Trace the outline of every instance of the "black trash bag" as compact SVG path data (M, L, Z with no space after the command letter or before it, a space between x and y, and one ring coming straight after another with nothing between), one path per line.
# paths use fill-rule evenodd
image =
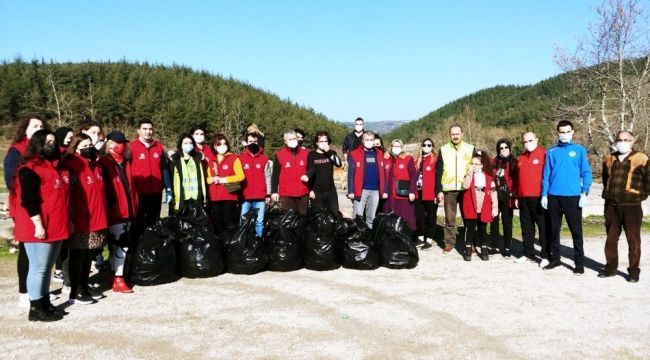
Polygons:
M336 251L336 242L335 227L338 222L337 217L328 210L324 209L319 209L309 214L307 218L307 225L305 229L302 243L303 261L307 269L320 271L338 269L340 266Z
M225 270L225 264L222 241L219 237L214 234L212 225L207 214L200 203L195 201L192 201L187 203L174 219L169 219L173 224L170 229L177 244L178 256L179 260L178 265L180 273L185 277L192 278L200 278L216 276Z
M133 284L141 286L150 286L163 284L173 282L178 280L177 268L176 264L177 258L176 250L171 239L171 234L168 229L165 219L159 220L155 224L146 228L143 234L138 241L135 248L127 252L126 276Z
M382 266L393 269L411 269L417 266L419 259L418 252L413 241L413 233L406 221L400 217L394 214L378 214L373 221L372 238L374 243L377 247L382 261Z
M238 230L231 236L225 245L226 259L226 266L227 272L235 274L244 274L251 275L262 271L266 268L269 258L269 249L266 241L256 235L255 224L258 209L251 209L251 211L245 215L242 223Z
M346 232L338 236L338 248L340 253L341 263L344 268L363 270L372 270L377 268L381 265L381 260L372 242L371 233L364 220L360 216L354 219L344 218L340 223L339 229L345 228Z
M303 232L305 218L295 210L289 210L278 208L273 208L269 210L267 217L267 232L264 237L270 242L270 256L268 266L268 270L273 271L294 271L302 268L302 258L300 250L301 233Z

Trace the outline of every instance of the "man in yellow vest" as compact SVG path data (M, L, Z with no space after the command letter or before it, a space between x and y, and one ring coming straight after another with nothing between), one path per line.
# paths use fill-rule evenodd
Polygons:
M449 129L450 141L441 146L439 153L436 169L436 192L439 203L444 203L445 218L444 233L445 248L443 250L444 254L450 253L454 248L456 240L456 218L458 203L462 196L464 189L463 184L463 180L468 171L471 166L472 155L474 150L474 146L463 141L462 138L462 129L460 125L454 125Z

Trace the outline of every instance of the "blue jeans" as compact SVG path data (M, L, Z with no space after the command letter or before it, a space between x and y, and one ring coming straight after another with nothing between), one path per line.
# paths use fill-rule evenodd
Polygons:
M255 224L256 235L262 238L264 224L265 206L265 200L260 200L258 201L243 201L241 208L241 218L243 219L244 215L248 213L252 208L258 209L257 218Z
M38 242L25 242L24 245L29 261L29 269L27 277L27 288L30 300L38 300L49 294L49 290L51 278L51 273L53 266L62 246L63 241L50 242L52 243Z

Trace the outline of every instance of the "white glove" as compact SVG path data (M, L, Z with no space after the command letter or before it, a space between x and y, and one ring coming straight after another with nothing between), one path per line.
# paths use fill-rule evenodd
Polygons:
M165 202L165 203L169 204L172 200L173 196L172 195L172 191L168 190L164 193L166 193Z
M584 208L585 205L586 207L587 201L587 194L583 193L580 195L580 199L578 204L580 208Z
M548 208L548 198L547 196L543 196L541 199L541 206L545 209L547 210Z

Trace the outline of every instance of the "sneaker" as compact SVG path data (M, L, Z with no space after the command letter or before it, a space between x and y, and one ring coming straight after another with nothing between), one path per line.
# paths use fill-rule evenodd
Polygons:
M52 301L57 300L59 298L58 295L51 293L49 295L49 300Z
M582 266L576 266L576 267L573 271L574 275L575 275L579 276L584 275L584 267Z
M421 250L427 250L433 247L432 242L427 240L428 241L425 241L421 248Z
M26 293L20 293L19 296L17 303L17 306L20 308L24 308L26 309L30 307L30 302L29 295Z
M544 266L543 269L544 270L551 270L556 268L562 265L560 261L551 261L553 262L549 262L548 265Z
M548 259L544 258L542 258L540 262L539 267L542 267L543 268L549 265L549 263Z
M502 252L501 253L502 257L507 258L511 257L511 253L509 248L508 250L507 248Z
M54 276L53 274L52 280L53 282L62 283L63 283L64 280L62 271L55 271Z
M71 290L70 286L64 285L61 289L61 294L70 294Z
M449 254L454 248L454 246L449 244L447 244L443 250L443 254Z
M604 271L598 274L599 279L600 278L606 278L616 276L616 274L617 273Z
M89 297L95 300L99 300L105 297L102 293L97 292L89 290L85 290L87 291L81 291L80 293L81 295Z
M74 298L68 299L68 303L72 305L76 304L87 305L96 303L97 301L91 297L86 295L80 294L79 294Z
M519 264L526 263L531 263L536 261L526 256L522 256L522 257L516 259L512 262Z

